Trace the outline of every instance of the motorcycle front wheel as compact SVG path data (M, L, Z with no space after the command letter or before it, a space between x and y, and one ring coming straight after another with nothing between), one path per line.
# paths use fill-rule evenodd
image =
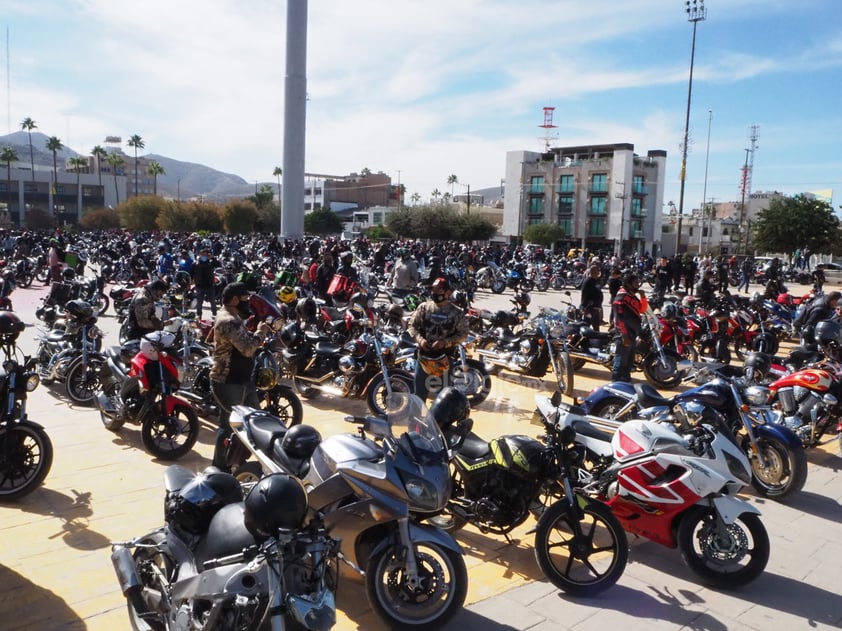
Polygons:
M92 406L97 392L102 389L102 381L101 372L106 363L104 359L90 357L86 368L80 356L69 366L65 381L66 390L69 397L75 404L86 406Z
M22 421L0 428L0 501L14 500L24 496L35 490L44 480L50 471L53 459L53 445L45 430L39 426L28 421Z
M574 371L568 351L557 351L555 361L558 366L557 373L554 366L555 377L559 391L568 396L573 396Z
M478 405L488 398L491 388L491 378L483 363L478 360L466 359L466 370L464 370L460 360L456 359L451 366L448 374L449 380L448 384L465 394L472 407Z
M808 467L806 453L800 445L795 448L790 447L771 437L757 438L757 443L760 453L757 457L748 448L748 454L752 471L752 486L760 495L777 500L783 500L802 489L806 481ZM760 460L766 463L765 468Z
M491 286L491 291L495 294L501 294L506 288L506 279L493 279Z
M297 394L288 386L279 384L266 391L258 392L258 396L260 400L260 408L275 416L279 417L287 428L300 424L303 419L303 406L301 401Z
M93 306L99 316L105 315L110 306L110 298L106 295L100 292L93 300Z
M577 535L574 530L576 511L571 508L569 499L565 498L550 505L543 513L538 522L535 539L535 555L539 566L548 580L560 589L574 596L593 596L614 585L623 573L628 560L628 541L624 530L607 505L594 501L588 502L582 510L583 514L578 524L582 534Z
M410 553L414 554L420 581L419 585L413 587L407 583L406 552L402 546L394 545L385 547L369 559L365 569L366 593L372 609L390 628L403 629L440 629L461 609L466 597L468 578L464 557L456 551L440 546L434 542L416 542Z
M386 382L382 372L373 377L369 385L365 395L368 408L372 415L379 416L385 416L388 412ZM414 382L412 378L404 374L391 373L390 376L390 385L393 392L405 394L411 394L414 390Z
M678 370L678 361L680 361L678 354L670 350L664 349L665 366L661 361L660 355L656 352L652 352L642 359L642 369L647 381L655 387L668 388L673 388L681 383L684 373Z
M161 413L153 414L142 422L141 434L144 447L154 456L162 460L172 460L182 457L190 451L198 438L199 430L199 422L197 414L190 406L176 405L169 415Z
M726 526L724 536L716 522L719 518L707 507L697 506L684 515L678 528L677 543L683 559L690 569L708 584L718 588L734 588L749 583L762 573L769 559L770 549L768 534L759 517L753 513L742 513L733 524Z

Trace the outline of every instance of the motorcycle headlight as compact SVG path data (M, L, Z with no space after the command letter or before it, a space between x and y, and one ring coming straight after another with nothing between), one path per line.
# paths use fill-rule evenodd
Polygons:
M34 373L31 373L26 376L26 392L32 392L37 388L40 383L40 378L38 374Z
M753 385L746 388L744 394L745 399L748 404L754 406L761 406L767 403L769 395L769 388L757 385Z
M531 339L525 339L520 342L520 347L522 351L527 352L531 351L532 349L533 343Z
M413 509L434 511L440 509L439 494L435 486L421 478L407 475L404 479L404 486Z

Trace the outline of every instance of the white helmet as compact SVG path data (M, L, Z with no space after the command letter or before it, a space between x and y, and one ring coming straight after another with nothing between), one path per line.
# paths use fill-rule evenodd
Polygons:
M140 353L149 360L156 361L159 359L159 350L163 350L171 347L175 340L175 334L167 331L156 331L144 335L140 343Z

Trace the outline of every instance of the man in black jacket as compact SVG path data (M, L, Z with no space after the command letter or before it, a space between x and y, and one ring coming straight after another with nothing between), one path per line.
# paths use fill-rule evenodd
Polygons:
M598 331L602 322L603 310L603 296L601 278L601 270L599 265L591 265L588 274L581 287L581 299L580 308L582 312L584 322L588 323L595 331Z
M827 294L819 296L812 301L805 311L803 317L800 331L801 339L801 344L806 347L810 347L815 348L815 328L818 323L833 317L836 308L842 295L839 291L832 291Z
M211 308L212 316L215 317L217 313L216 292L215 283L214 270L219 264L211 255L210 247L204 246L200 249L198 258L194 264L192 273L196 291L196 297L197 305L196 310L198 319L202 317L203 305L204 301L208 300Z

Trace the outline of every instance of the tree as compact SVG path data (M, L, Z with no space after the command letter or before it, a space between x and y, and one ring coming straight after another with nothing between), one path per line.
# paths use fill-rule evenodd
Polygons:
M80 156L73 156L68 161L75 171L77 176L77 199L81 200L82 196L80 194L80 178L82 170L87 170L88 166L88 162L87 158ZM78 219L81 221L83 210L81 202L78 211Z
M434 203L436 203L438 199L442 194L437 188L432 191L431 196L433 204Z
M279 207L281 202L281 178L283 171L281 167L276 166L273 171L273 175L277 177L278 185L278 201Z
M801 194L788 198L771 199L768 208L761 211L756 218L751 237L754 249L763 252L791 253L798 249L809 248L811 253L830 253L842 236L839 220L834 213L830 203L816 199L809 199Z
M19 160L18 154L14 148L10 146L5 146L0 153L0 162L5 163L7 170L7 204L6 208L10 220L11 218L11 164ZM22 223L22 218L19 213L20 222Z
M319 235L328 235L339 234L343 231L344 225L340 217L328 208L319 208L305 215L304 220L304 229L305 233Z
M454 238L459 241L465 242L478 241L487 241L498 232L498 226L479 215L457 214L456 217L454 231Z
M410 198L413 204L413 205L417 205L420 202L421 198L420 194L418 192L414 192L411 196Z
M196 221L196 216L186 207L177 201L171 200L167 200L165 205L159 214L156 221L158 228L165 231L178 232L191 232L195 229Z
M157 196L157 179L158 175L165 175L166 173L163 166L156 161L152 161L147 165L146 170L146 174L153 178L153 195Z
M138 149L144 148L145 144L141 136L134 133L127 142L127 145L134 148L134 163L135 167L134 170L135 178L134 195L138 197Z
M556 224L542 224L534 224L527 226L523 233L523 237L524 241L537 244L548 247L567 236L564 229L560 226Z
M52 152L54 172L53 177L53 214L55 220L55 210L56 206L55 199L55 195L57 195L57 152L63 148L63 144L59 138L55 136L50 136L46 142L46 148Z
M34 154L31 133L33 129L37 129L37 125L34 120L28 117L21 122L21 129L27 131L29 140L31 167L31 171L32 181L35 182L34 165Z
M145 196L131 197L125 202L119 205L117 209L121 219L121 225L126 228L133 231L153 231L158 229L157 220L159 215L166 207L166 201L159 197L151 196Z
M406 207L392 211L386 216L386 227L390 233L405 238L416 238L437 240L482 241L490 239L497 231L497 227L483 217L476 215L465 215L458 213L456 209L450 206L433 205Z
M215 233L222 232L224 227L222 217L222 209L217 205L213 203L204 201L192 201L187 204L187 208L193 216L195 221L195 230Z
M224 206L222 212L222 220L226 231L230 234L247 234L255 231L255 227L258 215L257 207L252 200L233 200Z
M455 174L451 174L447 179L447 184L451 186L451 195L450 193L451 199L454 195L454 187L457 182L458 184L458 178Z
M97 172L99 176L99 185L102 189L101 165L102 158L107 158L108 154L106 150L100 145L96 145L91 151L91 155L95 158ZM103 196L104 198L104 191Z
M114 209L104 208L90 210L85 212L80 222L80 228L87 230L108 230L120 227L120 218L119 213Z
M361 175L365 177L371 175L371 170L367 167L363 167L361 171Z
M114 178L116 204L119 204L119 191L117 181L118 172L125 164L124 158L117 151L112 153L107 156L107 162L111 168Z
M258 190L252 195L247 198L254 203L258 210L261 210L273 204L274 198L274 194L269 184L262 184Z
M375 225L366 230L366 236L369 240L386 239L392 237L391 233L385 226L381 225Z

